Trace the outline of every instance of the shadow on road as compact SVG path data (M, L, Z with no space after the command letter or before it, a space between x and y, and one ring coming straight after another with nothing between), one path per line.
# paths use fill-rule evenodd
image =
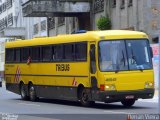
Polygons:
M135 110L136 109L151 109L152 107L133 106L129 108L127 108L120 104L112 103L105 103L101 102L103 103L96 103L89 107L84 107L85 108L89 108L102 109L107 110L105 109L115 110L113 109L118 110L124 109L123 110L131 109ZM35 102L38 103L53 104L64 105L68 106L83 107L80 103L79 102L71 101L63 100L47 99L42 98L40 99L39 99ZM25 100L19 99L12 99L15 100L19 101L23 101ZM33 103L31 101L27 101L29 102Z

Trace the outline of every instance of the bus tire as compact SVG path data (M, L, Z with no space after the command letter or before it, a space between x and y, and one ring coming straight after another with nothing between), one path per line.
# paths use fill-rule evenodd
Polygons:
M20 86L20 91L21 99L24 100L28 100L27 92L25 88L24 83L21 83Z
M29 87L29 97L31 101L36 101L37 100L36 91L34 85L31 84Z
M130 107L134 105L135 101L134 99L130 100L124 100L120 102L124 105L122 106L129 107Z
M94 104L94 101L89 101L89 96L86 89L84 88L83 87L80 91L80 99L79 97L81 105L87 107L92 106L90 105Z

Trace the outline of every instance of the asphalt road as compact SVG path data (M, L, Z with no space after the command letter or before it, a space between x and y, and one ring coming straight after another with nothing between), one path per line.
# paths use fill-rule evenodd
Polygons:
M31 119L38 120L76 120L74 119L81 120L89 120L87 119L96 120L122 120L126 120L129 113L130 114L143 114L150 113L154 114L158 113L158 102L155 100L141 100L137 101L133 107L129 108L125 108L119 103L106 104L98 102L93 106L88 108L80 106L81 105L77 102L64 101L60 100L41 99L36 102L26 101L21 100L20 96L5 90L5 89L4 85L0 90L0 119L7 117L15 118L15 120L22 120L20 119L27 120L33 120Z

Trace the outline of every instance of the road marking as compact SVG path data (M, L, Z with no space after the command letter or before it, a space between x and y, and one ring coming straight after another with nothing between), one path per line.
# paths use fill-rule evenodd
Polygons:
M118 112L105 110L105 111L102 112L108 112L108 114L130 114L126 112Z
M62 120L60 119L52 118L48 118L44 116L45 117L41 116L43 117L34 116L30 115L32 116L28 115L19 115L19 118L23 119L22 118L24 119L22 120L27 120L31 119L36 120Z
M41 106L37 104L32 104L24 103L18 103L18 104L31 106L39 106L37 107Z

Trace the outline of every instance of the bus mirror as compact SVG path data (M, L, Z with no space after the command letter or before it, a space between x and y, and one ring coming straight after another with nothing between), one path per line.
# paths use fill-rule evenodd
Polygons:
M153 58L153 54L152 47L149 47L150 52L151 56L151 58Z

